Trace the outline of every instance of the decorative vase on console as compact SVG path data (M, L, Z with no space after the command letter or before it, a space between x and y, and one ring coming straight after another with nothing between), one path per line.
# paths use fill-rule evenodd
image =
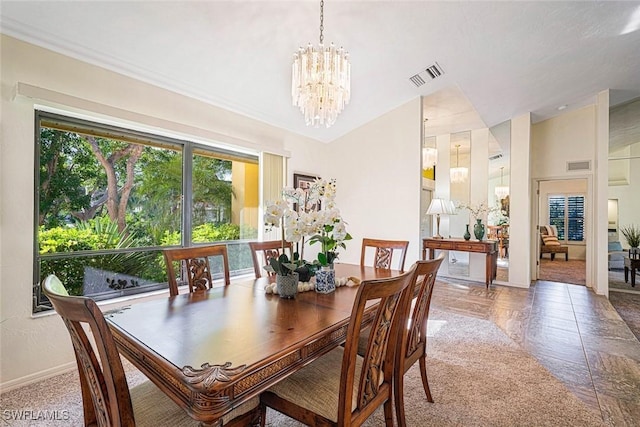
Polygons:
M464 235L463 234L464 240L470 240L471 237L469 229L469 224L466 224L466 229Z
M476 224L474 224L474 234L476 238L478 241L482 241L485 233L485 228L484 224L481 223L482 219L476 219Z

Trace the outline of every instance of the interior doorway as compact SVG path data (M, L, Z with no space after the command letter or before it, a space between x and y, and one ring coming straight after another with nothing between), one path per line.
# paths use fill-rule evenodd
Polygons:
M575 179L543 180L538 181L538 228L537 249L538 257L536 278L540 280L581 285L586 286L587 270L586 264L588 249L588 214L589 210L588 189L589 183L585 177Z

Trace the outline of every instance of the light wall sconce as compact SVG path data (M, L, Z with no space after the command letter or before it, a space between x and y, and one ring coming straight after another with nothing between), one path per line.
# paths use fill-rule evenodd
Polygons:
M458 144L454 147L456 147L456 167L450 169L450 175L451 183L461 183L467 180L468 176L468 168L459 166L459 151L460 145Z

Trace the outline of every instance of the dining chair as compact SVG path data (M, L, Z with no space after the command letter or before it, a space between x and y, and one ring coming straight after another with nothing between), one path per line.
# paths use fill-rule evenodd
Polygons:
M400 251L399 271L404 271L404 267L407 249L409 244L409 241L385 240L379 239L363 238L362 243L360 265L364 267L367 249L368 248L375 248L375 252L373 265L375 268L390 269L392 268L392 259L395 249Z
M385 425L393 427L392 392L393 373L395 368L399 329L406 325L415 268L402 275L383 279L365 280L359 285L349 321L345 345L337 347L274 385L261 395L261 426L265 426L266 408L269 407L310 426L361 426L379 406L384 405ZM378 300L373 313L372 332L364 358L357 354L357 345L366 306L371 300Z
M437 272L444 258L444 252L435 259L417 261L412 268L416 269L412 285L413 293L413 300L410 307L407 325L399 337L400 341L399 345L397 366L394 372L394 389L395 407L399 426L405 426L403 390L404 375L418 360L424 389L428 401L433 402L428 382L426 367L427 326L431 300ZM362 356L366 353L370 332L370 328L365 328L361 333L358 345L358 354Z
M415 362L419 361L422 382L428 403L433 401L428 382L426 364L427 326L432 295L436 278L437 272L444 258L444 252L435 259L431 260L420 260L416 262L414 280L412 288L414 300L410 306L408 322L400 337L397 365L394 374L394 392L396 415L400 427L405 427L404 389L403 385L404 375Z
M262 271L265 265L269 265L269 260L272 258L277 258L282 254L283 242L280 240L271 240L273 241L255 242L249 242L250 249L256 278L262 277ZM284 241L284 247L290 250L292 249L292 243ZM261 265L258 259L257 252L262 252L262 257L260 258L263 262ZM266 272L270 277L273 273Z
M103 427L145 426L154 427L164 425L176 427L200 425L150 381L146 381L141 384L129 389L120 356L111 332L102 312L93 300L86 297L70 296L60 280L54 275L49 275L43 282L42 289L65 324L71 337L79 373L84 414L85 425L95 425ZM259 399L256 397L240 405L222 418L219 425L227 427L245 427L249 425L258 425L260 413ZM89 338L83 324L87 325L93 339Z
M178 271L182 270L186 273L190 293L201 290L211 289L213 285L209 258L213 256L221 256L223 263L223 273L225 286L230 284L229 262L226 245L225 244L213 245L184 248L164 249L163 253L166 264L170 295L174 296L179 294L176 272L174 262L178 262L179 267Z
M196 422L152 383L148 381L129 390L121 359L114 340L102 312L91 298L70 296L56 275L50 275L43 282L43 291L63 320L71 337L77 364L81 388L85 425L97 425L103 427L113 427L143 425L154 426L161 425L184 426L198 426ZM93 337L94 346L82 325L87 325Z

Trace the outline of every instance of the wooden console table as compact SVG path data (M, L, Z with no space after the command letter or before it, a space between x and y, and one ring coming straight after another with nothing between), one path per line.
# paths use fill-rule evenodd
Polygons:
M494 240L474 241L469 241L462 239L445 239L423 238L422 259L427 259L427 248L429 251L429 259L435 258L435 250L452 250L465 252L486 253L486 258L485 281L487 289L496 276L497 270L498 246L498 242Z

